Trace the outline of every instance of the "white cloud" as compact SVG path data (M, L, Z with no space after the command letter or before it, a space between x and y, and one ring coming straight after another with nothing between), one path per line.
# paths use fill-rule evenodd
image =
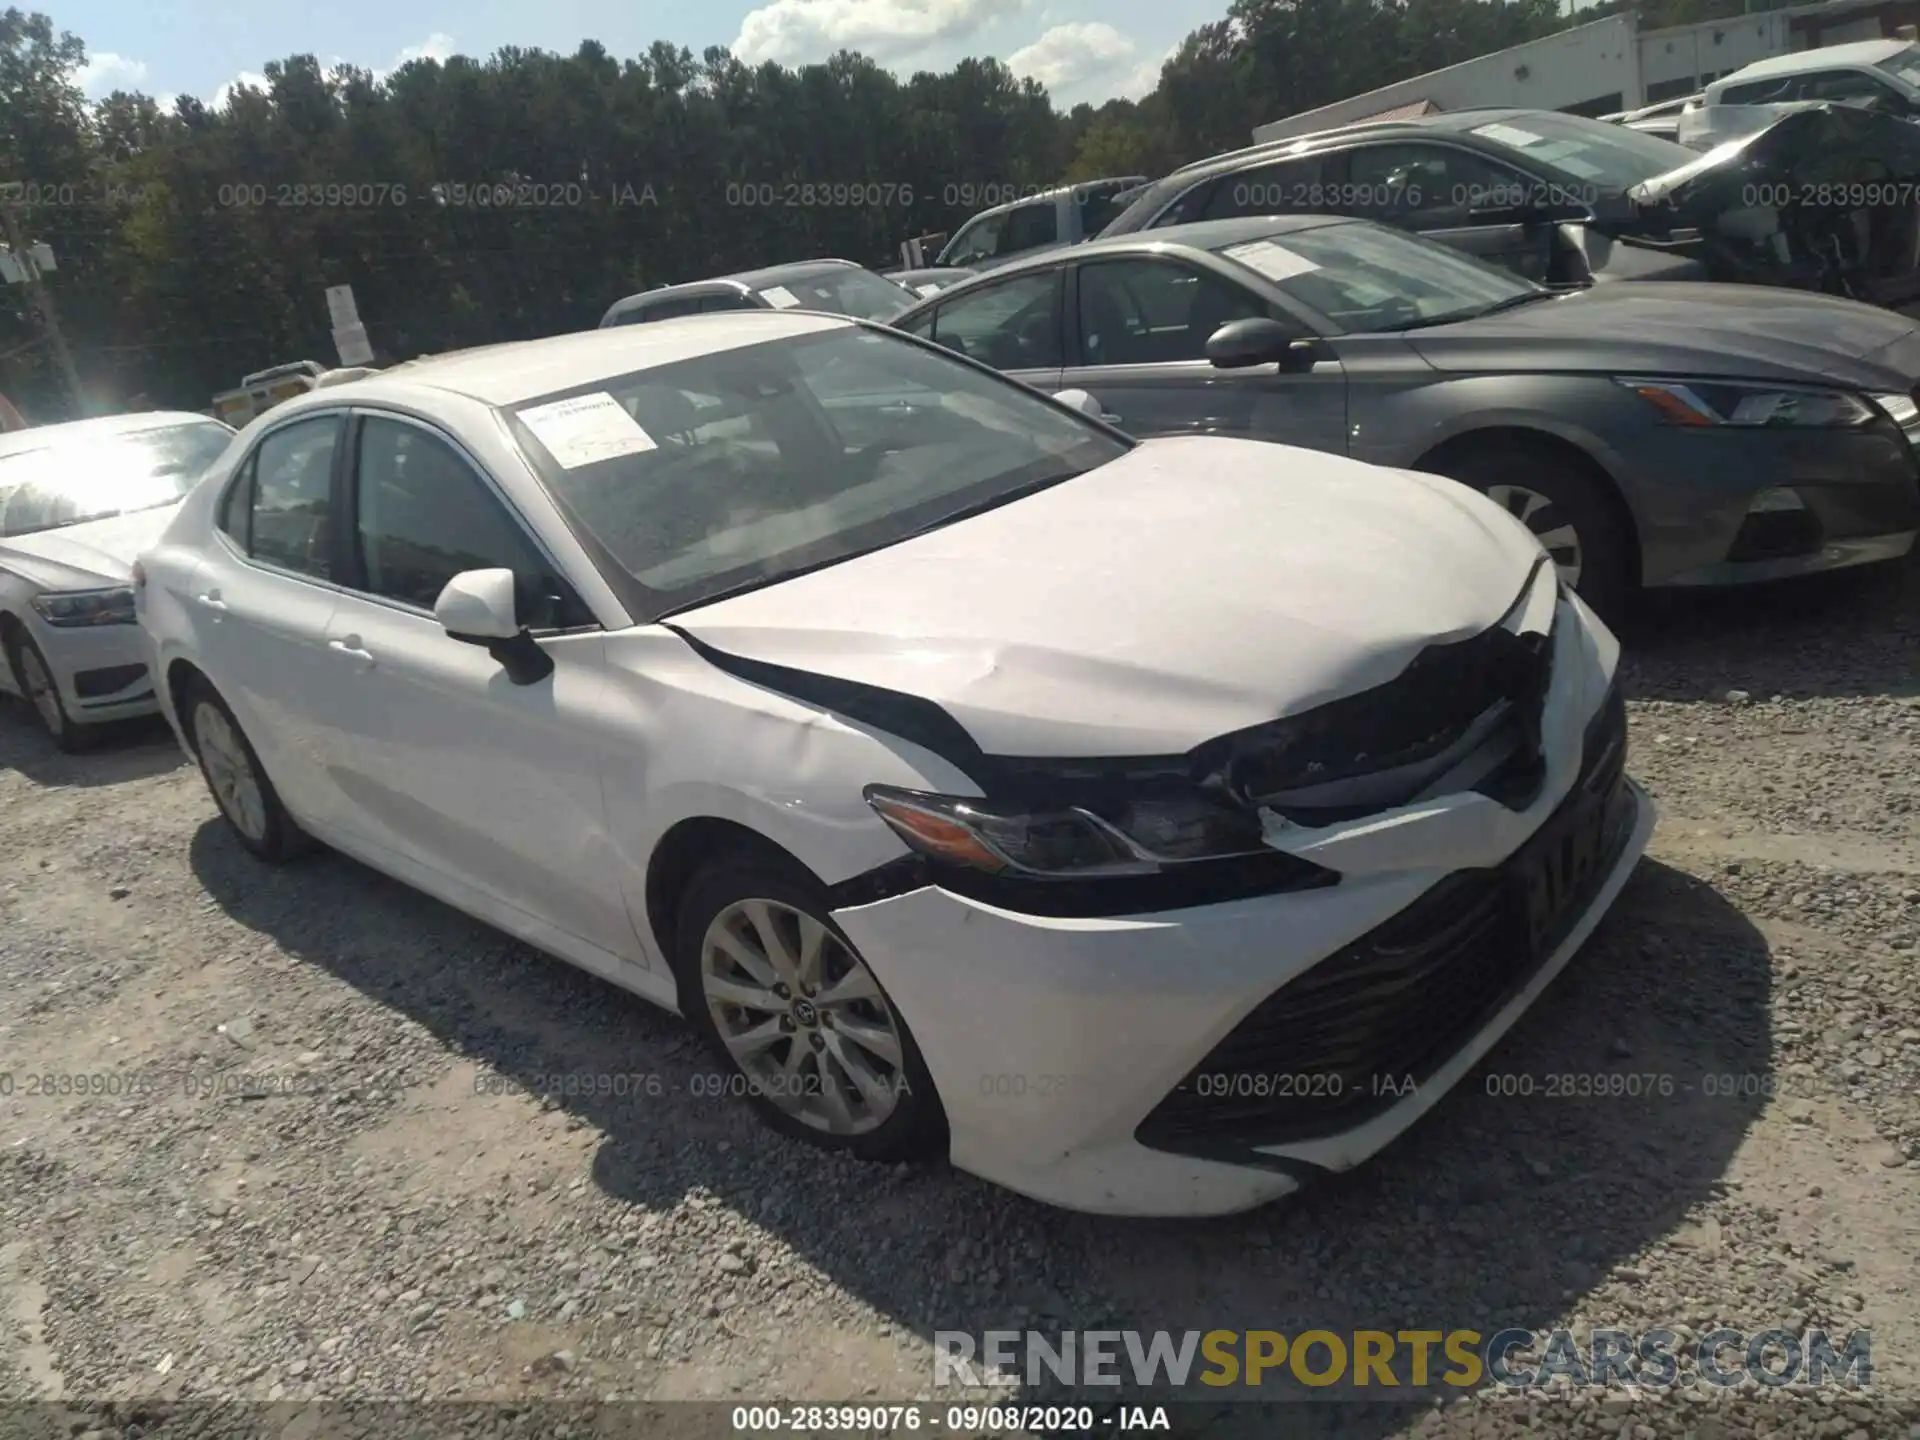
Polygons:
M454 55L456 46L454 38L443 32L435 32L420 44L403 47L396 55L391 65L386 67L372 67L371 74L376 83L384 82L407 63L418 60L430 60L443 63ZM336 67L349 63L337 58L331 63Z
M1180 47L1176 44L1168 49L1164 55L1140 62L1125 76L1113 90L1114 96L1132 100L1140 100L1157 88L1164 65L1174 57Z
M731 50L743 63L756 64L771 60L790 65L818 61L841 49L857 50L879 61L899 61L940 42L967 38L994 20L1021 12L1027 0L773 0L745 15Z
M413 60L428 59L444 62L455 53L456 40L443 32L435 32L422 42L402 48L388 67L372 67L371 74L376 82L384 81L403 65ZM271 88L266 76L258 72L243 71L231 81L219 87L207 104L216 111L224 106L235 90L243 86L267 91ZM330 70L341 68L351 63L343 57L332 56L325 67ZM171 96L162 107L170 109Z
M234 79L218 87L208 104L210 109L217 111L223 109L236 91L242 88L256 89L264 93L270 91L270 83L267 77L260 72L242 71Z
M77 71L76 80L84 94L92 98L102 97L116 90L135 90L147 75L148 67L144 62L109 52L101 52L91 56Z
M420 44L404 47L397 56L394 68L415 60L429 59L440 62L448 60L455 52L455 40L444 32L435 32Z
M1046 30L1038 39L1009 56L1006 63L1015 73L1035 79L1051 91L1073 87L1095 76L1110 73L1135 57L1136 43L1115 28L1103 22L1061 24Z

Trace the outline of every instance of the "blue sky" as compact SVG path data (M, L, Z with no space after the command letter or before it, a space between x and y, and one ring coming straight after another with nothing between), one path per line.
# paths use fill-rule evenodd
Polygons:
M1190 29L1224 14L1224 0L1106 0L748 0L670 0L645 8L603 0L546 0L535 6L503 0L420 0L405 6L382 0L341 0L312 10L221 0L73 0L49 8L55 24L84 40L91 60L82 82L94 98L123 87L163 97L186 92L213 101L234 80L257 76L267 61L302 52L383 72L414 56L487 55L507 44L570 53L585 37L601 41L616 57L637 54L659 38L699 51L724 44L750 63L770 59L792 64L818 60L842 47L860 50L899 72L946 68L964 54L991 54L1045 83L1059 105L1144 93L1154 85L1162 61Z

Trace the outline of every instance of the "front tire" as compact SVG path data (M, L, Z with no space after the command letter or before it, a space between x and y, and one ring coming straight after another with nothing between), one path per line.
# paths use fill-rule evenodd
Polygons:
M1443 460L1433 468L1437 473L1475 489L1520 521L1542 542L1564 581L1609 625L1618 622L1632 587L1631 538L1623 532L1601 480L1584 469L1578 461L1547 447L1515 441L1480 445Z
M63 753L78 754L90 749L97 739L97 727L75 722L67 710L50 666L31 635L17 634L7 643L7 657L19 689L42 729Z
M682 1011L706 1041L731 1089L743 1094L771 1127L792 1138L875 1162L936 1157L947 1149L947 1124L928 1070L905 1021L831 916L824 892L799 866L735 852L710 862L691 881L680 904L674 958Z
M184 726L205 782L222 815L241 844L255 856L272 864L283 863L311 850L313 844L287 813L249 740L224 700L204 681L190 685L183 712Z

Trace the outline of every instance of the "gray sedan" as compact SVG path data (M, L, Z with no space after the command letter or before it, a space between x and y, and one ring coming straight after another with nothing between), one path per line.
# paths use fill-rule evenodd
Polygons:
M1622 283L1570 293L1552 292L1435 242L1361 220L1268 216L1169 227L1018 261L928 298L891 323L1070 400L1134 435L1229 434L1277 441L1455 478L1491 496L1538 533L1567 581L1603 613L1616 613L1630 589L1757 581L1901 557L1920 531L1919 324L1888 311L1811 293L1714 284Z

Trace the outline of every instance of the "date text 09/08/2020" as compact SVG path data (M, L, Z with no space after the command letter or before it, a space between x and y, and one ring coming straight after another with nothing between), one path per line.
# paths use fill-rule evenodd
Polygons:
M1137 1430L1171 1430L1171 1424L1166 1407L1146 1405L937 1405L925 1403L839 1405L802 1403L734 1406L730 1416L730 1429L737 1434L819 1434L892 1435L926 1432L973 1437L980 1434L1074 1435Z

